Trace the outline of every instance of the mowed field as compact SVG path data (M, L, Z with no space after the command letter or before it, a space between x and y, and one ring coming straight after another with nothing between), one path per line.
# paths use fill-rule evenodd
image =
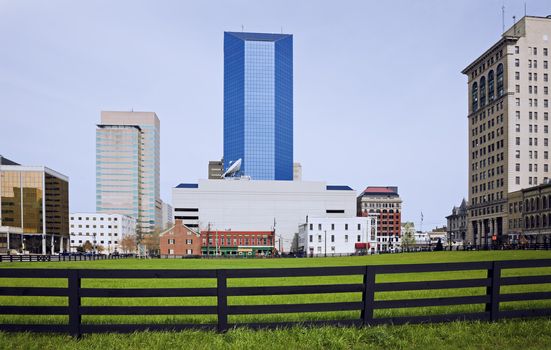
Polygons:
M106 334L86 335L78 341L66 335L16 334L0 333L0 348L11 349L111 348L124 349L149 348L339 348L431 348L515 349L522 348L551 349L551 321L544 319L511 320L494 323L478 322L457 322L433 325L382 326L362 328L345 328L331 327L313 328L297 327L289 329L256 331L247 329L234 329L223 335L207 331L162 332L141 332L128 335ZM130 259L72 262L26 263L1 263L0 268L181 269L315 267L477 261L531 259L551 259L551 251L495 251L491 252L436 252L393 254L361 257L340 257L305 259L182 259L144 260ZM82 288L173 288L216 287L216 279L83 279ZM286 304L361 301L361 293L228 297L228 305ZM167 298L82 298L82 306L155 306L216 305L216 297L171 297ZM228 286L269 286L362 283L362 276L350 276L270 278L228 279ZM169 315L145 315L141 316L82 316L83 324L144 323L216 323L216 315L173 316ZM276 314L268 315L229 315L229 323L296 321L360 318L359 310L337 312ZM376 292L375 300L409 299L458 296L482 295L486 292L485 287L396 292ZM451 279L486 278L486 271L446 272L377 275L377 282L421 281ZM428 307L376 310L375 317L383 317L484 311L485 304L473 305ZM0 305L44 305L67 306L67 297L50 297L0 296ZM51 287L67 287L66 279L48 279L0 278L0 287L30 286ZM0 315L0 323L67 323L67 316L30 316ZM500 310L551 307L551 300L500 303ZM551 291L551 284L502 286L501 293L514 293L534 291ZM501 276L551 275L551 268L504 269Z

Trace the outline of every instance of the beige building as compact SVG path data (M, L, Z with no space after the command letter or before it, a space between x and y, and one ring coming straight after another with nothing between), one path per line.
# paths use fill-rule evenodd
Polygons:
M223 160L219 160L221 161L209 161L208 168L208 179L222 179L222 176L224 172L223 165Z
M501 241L509 234L507 199L508 193L539 184L549 179L549 86L549 65L551 45L551 18L526 16L519 21L503 34L499 41L462 71L468 77L469 125L469 212L467 241L482 245L490 244L493 234Z
M160 197L160 122L155 112L119 112L103 111L101 115L101 123L97 125L96 136L96 212L101 213L121 214L131 216L137 220L137 235L160 231L162 220L162 203Z

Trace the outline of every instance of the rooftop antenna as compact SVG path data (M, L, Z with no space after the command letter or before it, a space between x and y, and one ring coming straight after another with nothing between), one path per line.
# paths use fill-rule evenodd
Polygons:
M244 32L244 25L242 23L241 28L242 26L242 32Z
M524 16L528 15L527 14L527 3L525 0L524 5Z
M516 35L516 16L511 17L513 18L513 35Z
M505 6L503 2L502 9L502 33L506 32L505 31Z

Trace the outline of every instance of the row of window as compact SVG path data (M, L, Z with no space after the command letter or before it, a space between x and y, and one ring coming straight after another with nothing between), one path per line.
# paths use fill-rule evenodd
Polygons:
M107 241L107 243L105 243L105 241L101 240L103 241L99 241L100 244L118 244L118 241ZM82 244L83 242L82 240L78 240L78 244ZM76 241L75 240L71 240L71 242L73 245ZM99 243L95 241L94 241L93 243Z
M103 221L104 219L103 217L99 217L99 221ZM85 220L88 221L90 220L90 217L85 217ZM78 217L78 220L82 221L83 219L83 217ZM111 221L112 218L108 216L107 221ZM112 219L114 220L112 221L118 221L118 218L116 217ZM92 217L92 221L96 221L96 217ZM75 220L75 217L70 217L70 220Z
M528 62L528 68L531 69L537 69L538 67L538 61L529 59ZM517 57L514 61L515 68L516 67L520 67L520 59L518 58ZM543 67L544 69L548 69L548 62L549 61L545 60L543 62Z
M111 229L112 228L116 229L119 227L116 225L107 225L107 228ZM83 228L83 225L80 225L79 223L78 228ZM73 224L71 224L70 227L73 228L76 226ZM85 228L90 228L90 225L85 225ZM97 228L97 226L96 225L92 225L92 228ZM99 224L100 228L104 228L104 225L100 225Z
M504 93L503 63L500 63L497 67L495 75L493 69L488 73L487 78L483 75L478 82L474 82L471 89L472 111L475 112L479 109L479 98L480 100L480 107L485 107L487 100L489 104L495 100L493 99L500 98ZM497 98L496 95L496 86L497 88Z
M322 230L323 226L322 224L317 224L317 228L320 232ZM309 224L309 229L310 231L314 230L314 224L312 223ZM329 225L330 229L331 230L335 230L335 223L334 225L333 223ZM344 229L347 230L349 229L349 224L344 224ZM357 230L361 230L362 225L361 224L357 224ZM327 229L327 228L328 227L324 228Z
M83 233L83 232L74 233L76 232L71 232L70 235L73 236L103 236L105 235L103 232L98 234L87 232ZM114 234L109 233L108 232L106 236L118 236L118 233L112 233Z
M233 246L240 245L246 245L244 246L253 245L262 245L267 246L265 245L272 246L272 238L250 238L252 239L246 238L233 238ZM228 238L224 239L224 238L215 239L209 238L208 243L209 246L215 245L216 246L232 246L232 239ZM207 246L207 239L203 237L202 242L203 246Z

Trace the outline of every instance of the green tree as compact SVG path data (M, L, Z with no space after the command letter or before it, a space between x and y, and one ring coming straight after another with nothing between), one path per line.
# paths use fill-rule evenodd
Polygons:
M291 253L297 253L299 248L299 234L297 233L295 233L293 237L293 239L291 245Z

